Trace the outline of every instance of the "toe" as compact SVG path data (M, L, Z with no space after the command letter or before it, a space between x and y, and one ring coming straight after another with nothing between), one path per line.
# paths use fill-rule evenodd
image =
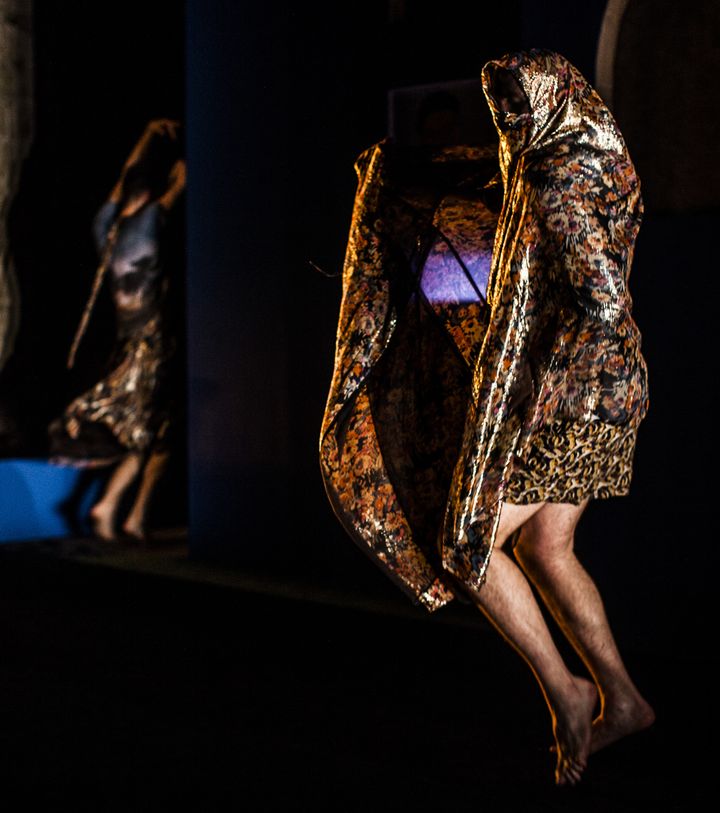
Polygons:
M575 786L581 779L583 771L583 767L573 760L568 759L559 766L556 773L557 780L557 784L561 785L568 784Z
M576 782L579 782L581 779L584 771L584 767L578 764L573 765L573 775L575 778Z

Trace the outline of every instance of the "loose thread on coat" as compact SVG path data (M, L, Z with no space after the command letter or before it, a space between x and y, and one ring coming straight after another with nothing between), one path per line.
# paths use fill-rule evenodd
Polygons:
M336 278L340 276L340 272L328 272L323 269L311 260L307 260L308 265L315 271L319 273L327 278Z

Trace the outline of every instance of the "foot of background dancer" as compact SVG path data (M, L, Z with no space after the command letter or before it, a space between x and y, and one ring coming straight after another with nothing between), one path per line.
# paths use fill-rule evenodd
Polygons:
M136 517L129 516L122 525L122 530L125 536L126 536L137 542L147 542L149 538L149 534L145 525L144 520Z
M136 541L143 542L148 541L147 521L152 500L158 483L167 468L169 453L165 451L156 451L151 453L145 462L142 471L139 488L132 507L123 525L123 532Z
M115 512L112 507L101 502L95 505L90 512L89 517L93 533L95 536L105 541L116 541L115 522Z
M106 541L114 541L117 537L117 532L115 526L115 519L124 494L135 480L140 472L143 460L142 456L137 453L130 453L124 457L114 470L100 500L90 511L90 518L95 535Z

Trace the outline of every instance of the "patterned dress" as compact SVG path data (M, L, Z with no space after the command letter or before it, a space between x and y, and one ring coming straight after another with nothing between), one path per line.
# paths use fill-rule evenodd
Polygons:
M167 443L172 411L170 401L173 387L175 344L167 326L167 272L161 247L165 233L166 212L156 203L150 203L130 217L117 220L118 205L108 201L101 209L95 221L96 240L101 251L105 253L116 314L117 340L107 374L90 389L75 398L50 428L52 457L55 462L88 467L105 465L117 461L129 452L143 453L159 449Z

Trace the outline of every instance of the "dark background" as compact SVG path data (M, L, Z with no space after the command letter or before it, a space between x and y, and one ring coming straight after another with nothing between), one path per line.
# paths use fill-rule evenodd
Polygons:
M90 235L91 218L112 187L125 158L151 117L187 119L189 484L191 556L339 585L394 590L345 536L324 495L317 458L318 433L331 373L341 268L355 188L354 161L359 152L385 135L386 91L393 87L477 76L485 61L517 47L549 47L565 53L591 80L604 2L484 3L359 0L343 3L246 3L217 0L106 3L36 2L36 137L11 216L11 231L23 298L23 319L16 354L3 376L3 390L22 404L31 450L44 451L44 427L80 389L95 380L112 340L110 303L102 303L73 374L64 372L65 358L97 265ZM703 649L714 616L715 546L710 535L714 479L709 473L713 442L710 369L715 295L711 249L718 211L656 211L650 199L630 282L651 376L651 411L640 431L631 497L591 505L579 531L578 550L600 585L621 643L641 651L672 650L692 655ZM186 471L175 470L174 506L178 509Z

